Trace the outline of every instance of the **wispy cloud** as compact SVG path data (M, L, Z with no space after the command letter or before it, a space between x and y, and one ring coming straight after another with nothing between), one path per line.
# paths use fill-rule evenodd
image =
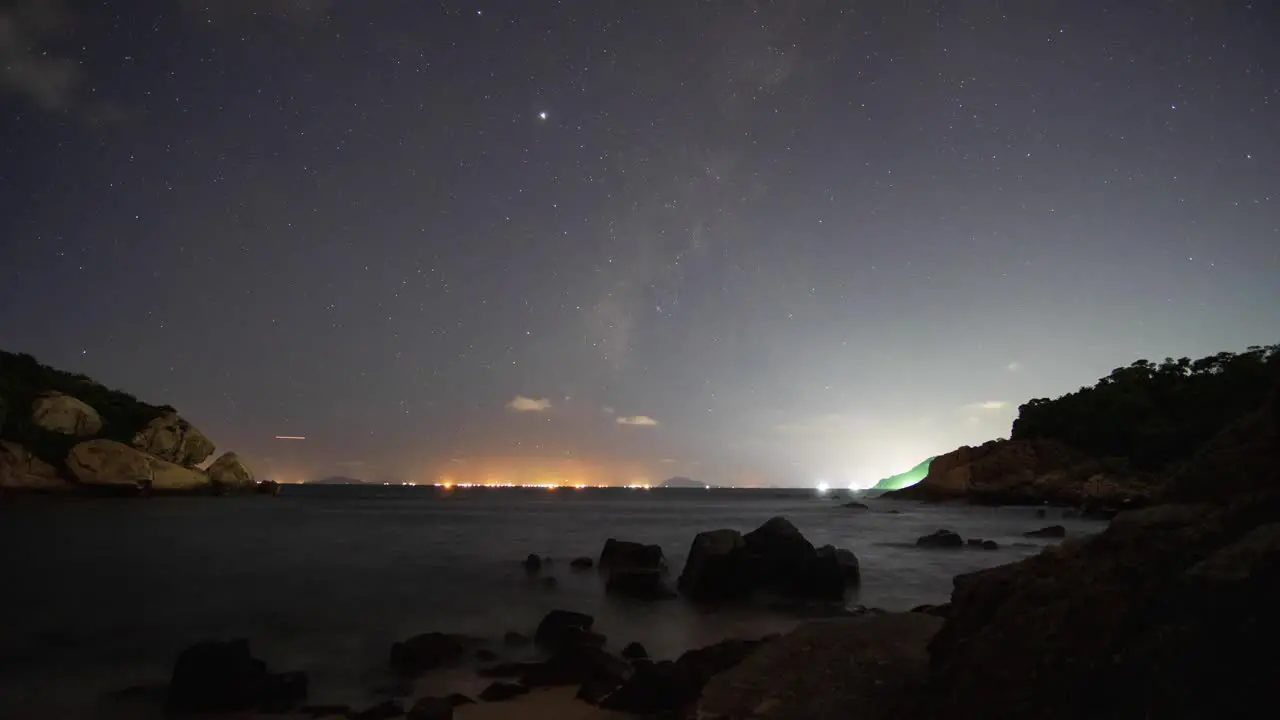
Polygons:
M981 410L992 411L1004 409L1009 403L999 400L987 400L968 404L963 407L967 410Z
M1019 372L1022 368L1022 364L1018 361L1015 360L1010 362L1006 365L1006 369L1010 372Z
M543 412L549 410L552 406L551 401L547 398L532 398L521 395L517 395L512 400L507 403L506 407L511 410L517 412Z
M75 105L83 76L81 65L72 58L51 53L44 47L50 39L72 21L71 13L63 0L17 0L0 4L0 91L22 96L44 110L63 110Z
M616 418L616 423L620 425L629 426L645 426L649 427L659 425L658 421L649 416L643 415L638 415L634 416L620 416Z

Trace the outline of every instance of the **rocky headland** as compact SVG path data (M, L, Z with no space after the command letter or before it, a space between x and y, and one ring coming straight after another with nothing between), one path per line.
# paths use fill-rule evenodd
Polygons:
M275 483L259 483L244 461L233 451L215 456L215 444L171 407L149 405L124 392L109 389L89 378L43 366L30 356L0 351L0 493L51 494L220 494L276 491Z
M1021 405L1009 438L990 441L975 447L965 446L934 458L920 483L885 494L892 498L932 501L956 500L992 505L1045 504L1075 507L1085 512L1107 513L1159 503L1177 496L1173 489L1187 473L1205 473L1203 469L1192 469L1193 461L1204 464L1199 452L1211 443L1231 443L1221 437L1261 401L1280 369L1280 345L1251 347L1244 353L1221 353L1196 360L1170 358L1159 364L1142 360L1116 370L1095 384L1055 399L1035 399ZM1251 473L1257 468L1244 468L1241 457L1219 458L1216 473Z

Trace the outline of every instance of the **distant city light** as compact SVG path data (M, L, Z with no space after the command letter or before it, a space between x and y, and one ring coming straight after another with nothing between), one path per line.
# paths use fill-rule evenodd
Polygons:
M304 440L307 438L304 436L291 436L278 435L274 438L280 440Z
M828 492L830 488L827 482L823 481L819 481L816 489L819 494L824 494Z

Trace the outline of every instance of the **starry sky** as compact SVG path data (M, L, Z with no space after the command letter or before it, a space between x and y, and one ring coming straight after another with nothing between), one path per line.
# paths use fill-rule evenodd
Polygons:
M1280 339L1280 17L1274 2L725 1L144 0L112 2L4 0L0 15L0 345L179 409L221 446L248 455L260 475L293 480L340 474L377 480L560 478L611 483L682 474L717 483L864 484L960 445L1006 435L1019 402L1073 390L1138 357L1197 356Z

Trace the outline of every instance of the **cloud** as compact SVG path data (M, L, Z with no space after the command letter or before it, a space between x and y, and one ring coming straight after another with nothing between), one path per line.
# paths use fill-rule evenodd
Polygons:
M964 406L965 410L981 410L992 411L1004 409L1008 404L1007 402L998 400L988 400L986 401L971 403Z
M629 426L644 426L651 427L659 424L657 420L649 416L643 415L638 415L634 416L620 416L616 418L616 423L620 425Z
M1010 372L1019 372L1022 368L1022 364L1017 361L1012 361L1006 365L1006 369Z
M520 395L516 395L512 400L507 403L506 407L511 410L517 412L543 412L549 410L552 406L551 401L547 398L540 398L536 399Z
M62 0L15 0L0 6L0 92L21 95L42 109L51 111L66 109L74 105L83 77L82 68L76 60L51 51L45 46L72 21L71 14Z

